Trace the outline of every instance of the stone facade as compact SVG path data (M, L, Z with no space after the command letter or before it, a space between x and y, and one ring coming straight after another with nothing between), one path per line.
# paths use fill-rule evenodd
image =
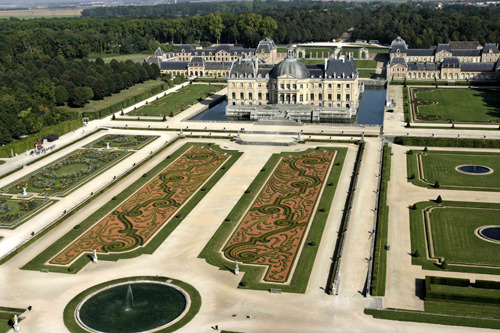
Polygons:
M200 48L187 44L181 44L176 53L165 53L159 47L154 54L144 60L149 63L155 63L159 66L162 73L167 73L175 75L183 75L191 77L227 77L233 61L242 58L257 58L266 62L275 63L279 58L276 45L272 40L267 38L259 42L257 49L234 47L228 44L223 44L219 45L215 48Z
M228 105L225 114L230 117L255 119L270 118L280 114L288 118L310 121L337 119L350 119L357 115L359 95L362 89L358 80L358 72L353 60L344 57L340 59L326 59L323 65L305 65L296 59L292 48L288 48L286 59L276 65L267 63L258 58L234 60L228 78Z
M440 44L434 49L409 49L405 41L399 37L391 43L390 52L390 61L387 67L387 78L390 80L400 80L404 79L417 80L432 80L436 79L443 80L496 80L500 79L500 53L496 44L486 44L483 48L476 42L451 42L448 44Z

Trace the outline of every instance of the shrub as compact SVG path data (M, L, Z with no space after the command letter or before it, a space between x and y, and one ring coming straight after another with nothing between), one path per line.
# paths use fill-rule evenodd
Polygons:
M164 122L168 119L166 119L166 115L163 115L162 121Z
M429 151L428 150L427 146L422 150L425 152Z
M316 246L316 242L314 241L312 241L307 244L312 247Z
M143 177L147 177L147 173L146 173L141 176Z
M413 253L413 257L418 258L420 257L420 254L418 250L414 250L416 251Z
M9 205L5 204L0 204L0 214L4 214L10 212L12 208Z
M116 118L115 114L113 114L111 119L114 120L116 120Z

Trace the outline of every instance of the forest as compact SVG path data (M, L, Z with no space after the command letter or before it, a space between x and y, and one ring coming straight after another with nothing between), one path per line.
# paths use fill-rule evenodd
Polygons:
M311 5L304 0L288 2L266 1L216 3L229 9L197 7L204 15L193 14L192 7L187 15L173 17L171 12L158 15L141 14L143 6L120 7L108 9L111 16L148 16L143 18L121 17L93 17L22 20L18 19L0 20L0 130L0 144L8 143L22 135L36 133L41 127L55 124L74 117L76 113L68 113L64 108L81 106L91 99L100 99L142 81L160 76L158 66L135 64L131 62L105 64L100 58L93 62L86 59L92 54L116 54L151 53L159 46L169 49L176 49L165 44L202 42L208 44L218 41L224 43L235 43L253 47L264 37L272 37L278 45L295 42L326 41L338 38L350 28L354 27L353 38L377 39L384 43L388 43L399 35L413 48L425 48L452 40L468 40L497 43L500 38L500 6L483 8L470 6L446 6L440 10L427 5L405 4L401 5L373 3L360 5L328 2ZM86 11L84 16L101 16ZM190 9L191 4L180 4ZM136 10L139 14L127 13Z

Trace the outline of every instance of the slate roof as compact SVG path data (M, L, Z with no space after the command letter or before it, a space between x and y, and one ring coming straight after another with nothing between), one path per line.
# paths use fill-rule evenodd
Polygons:
M447 57L445 58L444 58L441 64L443 68L456 68L461 67L461 64L458 58L454 57Z
M433 56L434 54L434 50L432 49L408 49L407 51L407 55L410 56Z
M159 47L158 47L154 54L156 55L154 56L161 57L164 53L164 51Z
M256 51L256 53L270 53L272 50L277 48L276 45L272 39L266 38L265 40L261 40L258 45Z
M190 62L170 61L164 61L166 62L161 62L160 70L187 70L188 64Z
M210 62L205 62L205 69L208 70L228 70L231 68L232 62L216 62L208 61Z
M481 52L481 50L477 49L453 49L452 52L452 54L454 57L459 56L480 56Z
M435 52L437 53L442 51L446 51L450 53L452 52L451 48L449 44L438 44L438 45Z
M183 49L185 53L191 53L192 49L191 45L189 44L182 44L179 46L178 53L182 53Z
M205 65L205 61L203 57L193 57L189 63L188 66L191 67L201 67Z
M400 57L393 57L390 62L389 67L396 65L406 65L406 62L404 58Z
M461 70L462 72L466 71L466 72L470 71L475 72L494 71L497 64L493 63L461 63Z
M492 52L493 53L500 53L497 45L492 43L488 43L490 44L485 44L485 45L482 51L484 53L489 53L490 49Z
M408 63L408 70L413 71L433 71L437 70L437 66L435 63L431 62L429 63Z
M234 78L243 77L249 77L250 75L255 76L255 68L254 63L252 59L238 59L233 62L229 73L229 77L236 77Z
M399 36L394 40L392 42L390 48L390 53L396 53L397 50L400 50L401 53L405 53L408 49L406 42L400 37Z
M335 76L338 78L343 76L351 78L355 78L357 76L358 72L354 62L352 59L330 59L327 63L327 69L325 75L328 77L332 76L333 79Z

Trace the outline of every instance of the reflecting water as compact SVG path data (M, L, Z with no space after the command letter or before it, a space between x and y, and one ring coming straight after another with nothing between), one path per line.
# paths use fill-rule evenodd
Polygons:
M352 123L367 125L383 125L384 109L386 94L386 90L367 87L361 97L357 119ZM193 120L208 121L228 121L226 118L225 112L227 105L227 100L224 101L194 117Z

